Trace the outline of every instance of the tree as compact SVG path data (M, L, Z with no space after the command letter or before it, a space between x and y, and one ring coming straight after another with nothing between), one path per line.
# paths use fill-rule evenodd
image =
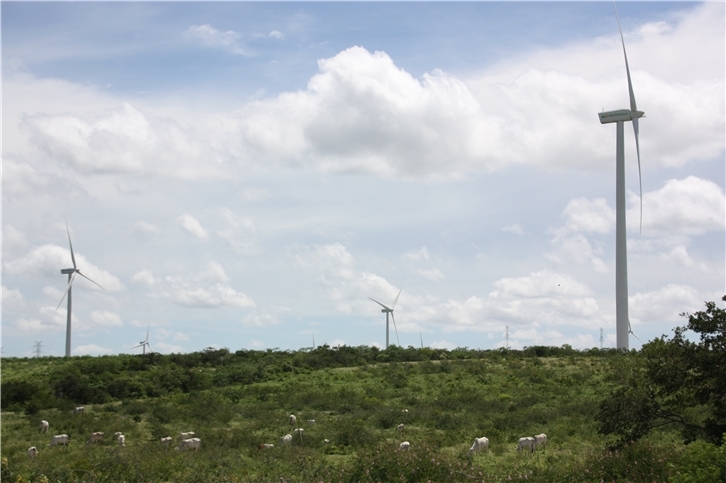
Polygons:
M702 439L719 445L723 444L723 435L726 430L726 310L718 308L715 302L706 302L706 310L690 315L685 313L680 315L688 318L688 325L674 329L674 338L668 339L663 336L644 345L640 353L631 353L625 358L619 358L612 363L611 379L620 383L602 402L598 415L600 434L618 434L620 443L637 440L655 428L670 425L679 426L686 442ZM700 341L693 342L687 338L689 331L698 334Z

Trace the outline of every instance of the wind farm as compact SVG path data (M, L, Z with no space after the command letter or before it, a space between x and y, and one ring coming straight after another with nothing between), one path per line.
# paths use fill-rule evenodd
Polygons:
M203 23L185 5L162 5L158 11L104 3L96 17L81 4L11 4L3 15L5 90L3 176L3 355L32 356L33 341L42 340L45 355L104 355L151 350L133 331L147 325L154 353L184 353L209 347L278 348L357 346L430 348L564 346L586 349L601 346L631 350L670 331L706 300L717 300L724 277L724 197L723 30L720 5L702 4L534 4L525 12L513 5L477 2L457 5L427 5L420 13L405 5L352 4L339 7L273 5L265 13L252 5L209 6ZM114 20L118 36L82 27L85 17ZM128 42L132 24L149 42L132 48ZM154 26L164 18L175 18L163 42ZM293 28L298 14L313 22Z

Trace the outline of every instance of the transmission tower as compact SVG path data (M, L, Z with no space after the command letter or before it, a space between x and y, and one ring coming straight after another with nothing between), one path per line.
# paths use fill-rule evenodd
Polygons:
M40 357L42 353L41 346L42 348L42 341L36 341L35 345L35 349L36 357Z

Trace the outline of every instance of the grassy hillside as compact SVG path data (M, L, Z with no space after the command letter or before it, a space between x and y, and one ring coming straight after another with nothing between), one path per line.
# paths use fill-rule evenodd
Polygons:
M569 348L533 348L523 351L434 350L392 347L385 351L364 347L319 348L309 352L207 350L195 354L31 359L2 359L2 431L3 481L245 481L367 481L533 481L678 481L681 468L712 450L712 446L686 450L675 433L664 430L613 453L605 449L611 441L598 434L595 418L601 400L611 391L613 382L609 361L631 356L613 351L574 351ZM203 442L200 452L185 453L162 447L159 438L178 435L179 431L194 431ZM514 451L519 437L547 433L548 446L532 455ZM278 438L291 432L287 416L294 413L305 433L289 447L282 447ZM468 450L474 437L488 436L492 449L486 454L470 456ZM50 434L70 434L69 448L49 448ZM107 439L98 446L85 444L92 431L104 431ZM120 447L109 439L116 430L125 433L126 447ZM41 454L31 462L25 453L29 446L37 446ZM38 425L42 419L50 422L49 436L38 433ZM403 439L412 443L410 452L396 450ZM74 417L72 407L83 404L87 412ZM258 451L259 443L274 443L275 449ZM405 423L405 434L396 433L398 423Z

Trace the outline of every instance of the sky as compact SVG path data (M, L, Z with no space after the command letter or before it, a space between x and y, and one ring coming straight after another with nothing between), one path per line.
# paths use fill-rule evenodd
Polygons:
M64 355L67 277L59 270L72 267L66 221L78 268L99 286L77 276L72 290L73 355L139 353L148 328L151 350L164 353L198 351L207 348L296 350L317 345L385 345L385 315L369 297L390 305L399 293L390 342L415 347L495 349L508 343L513 348L541 345L593 348L615 346L615 125L600 125L597 112L630 107L623 53L613 4L589 2L343 3L264 2L176 3L2 2L2 356ZM639 126L642 175L642 230L636 153L632 127L625 125L629 304L632 329L643 342L668 334L707 301L719 301L725 293L725 3L621 2L618 6L638 108L646 113Z

